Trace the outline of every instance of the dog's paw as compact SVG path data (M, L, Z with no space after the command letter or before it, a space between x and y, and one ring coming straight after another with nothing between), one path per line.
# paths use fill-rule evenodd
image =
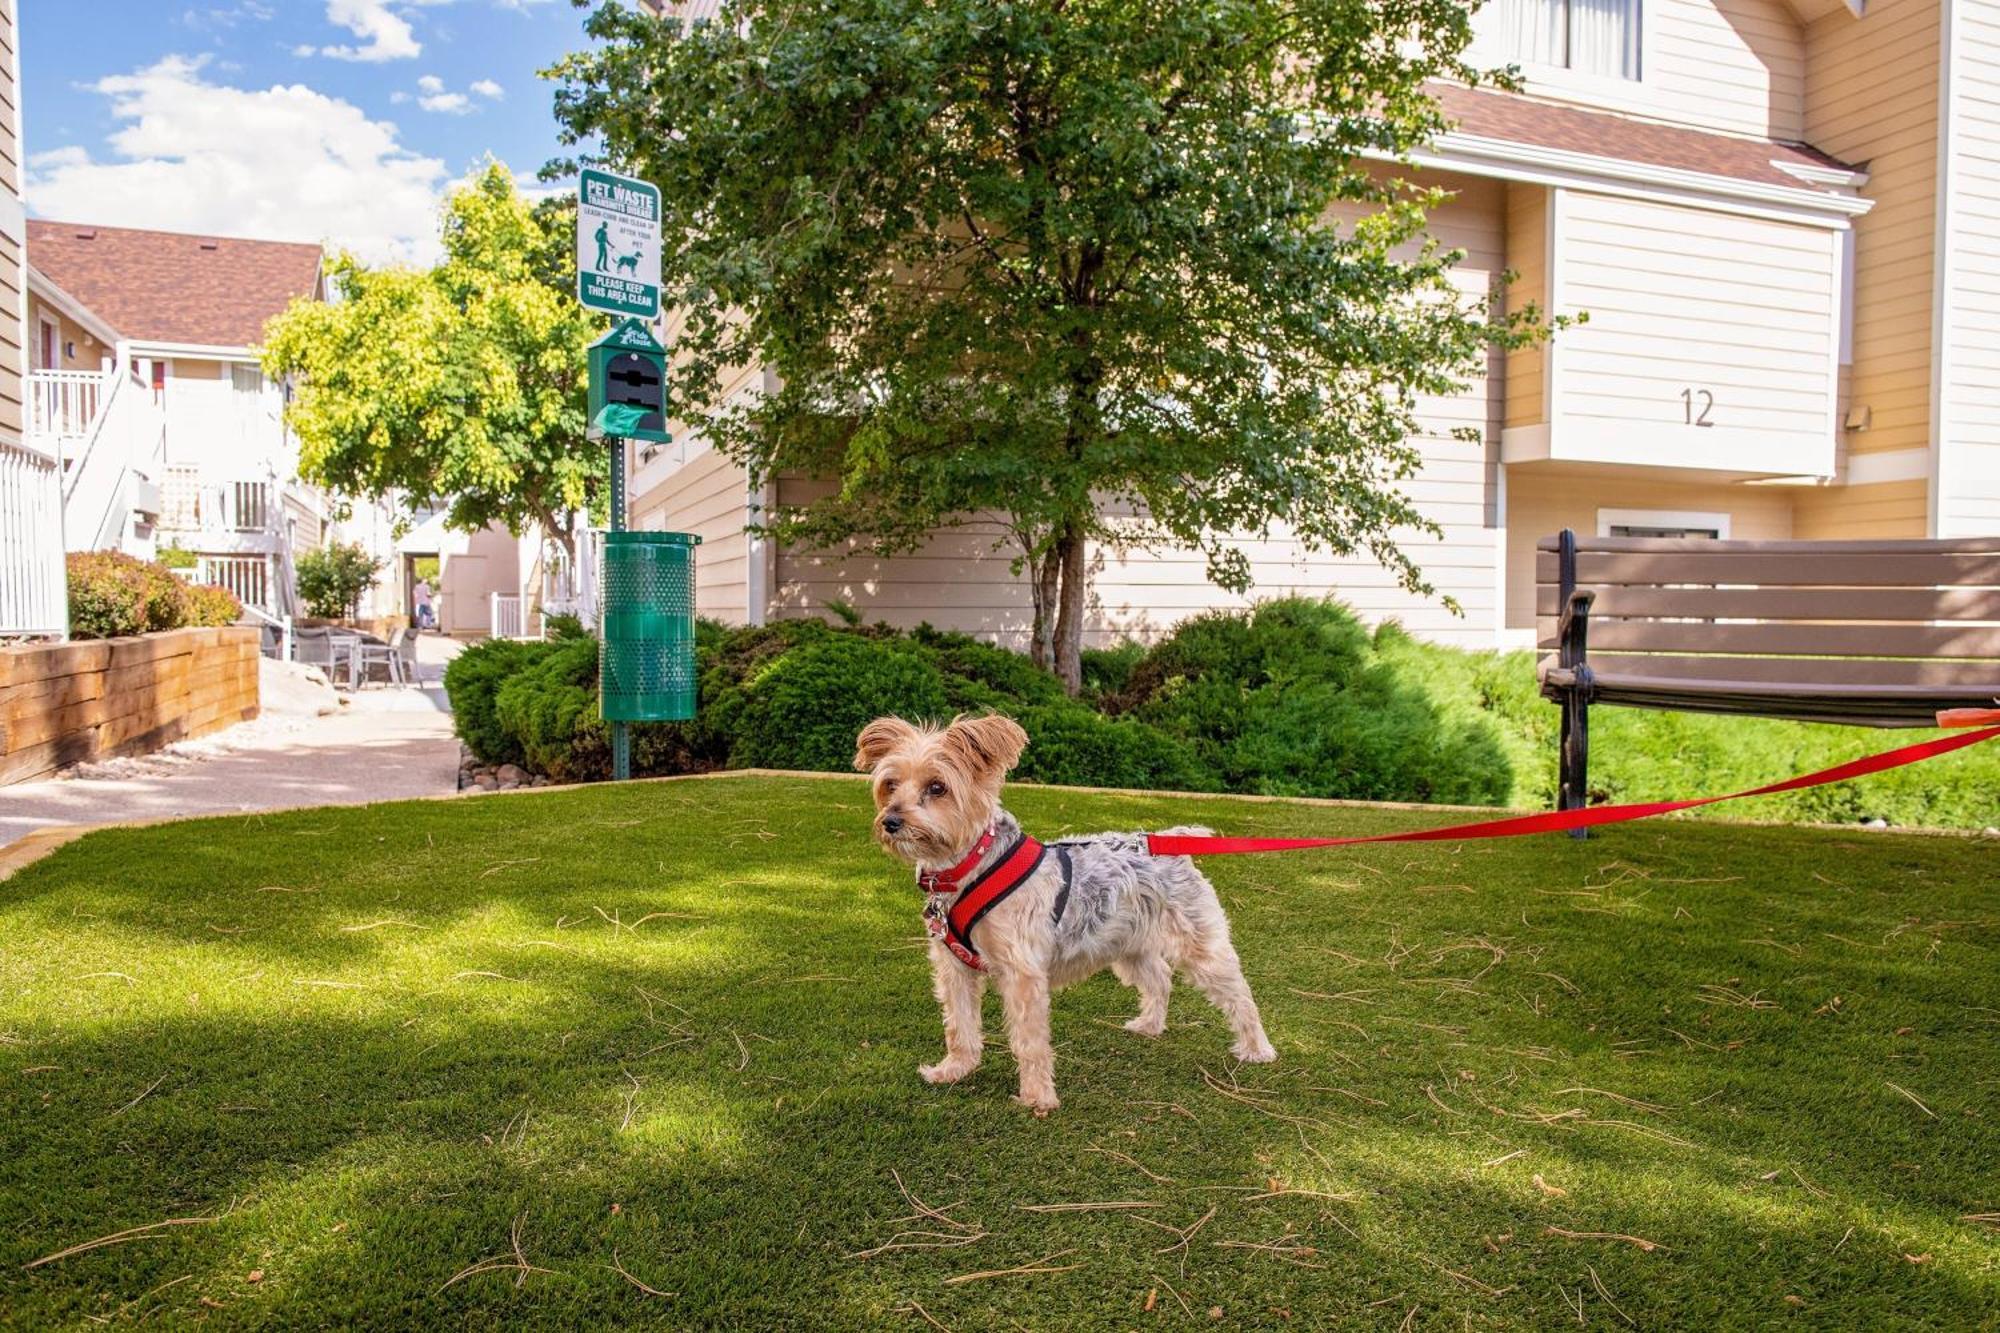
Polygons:
M947 1060L934 1065L919 1066L918 1073L928 1083L934 1085L950 1084L958 1082L972 1072L976 1065L951 1062Z
M1016 1095L1014 1101L1029 1108L1037 1118L1045 1118L1060 1105L1059 1100L1052 1091L1038 1096Z
M1231 1047L1232 1055L1239 1061L1258 1064L1275 1062L1279 1055L1266 1039L1255 1044L1239 1041Z
M1143 1017L1135 1017L1122 1024L1126 1030L1145 1037L1158 1037L1164 1032L1165 1020L1150 1020Z

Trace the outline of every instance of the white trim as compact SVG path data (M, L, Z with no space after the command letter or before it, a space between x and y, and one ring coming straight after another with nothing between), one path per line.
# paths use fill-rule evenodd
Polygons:
M1928 451L1931 455L1927 498L1926 535L1938 536L1945 466L1944 433L1949 427L1945 406L1945 386L1948 382L1946 346L1948 298L1952 287L1953 260L1952 170L1956 132L1953 103L1957 63L1954 37L1957 8L1956 0L1941 0L1939 11L1939 92L1933 271Z
M144 340L132 340L129 344L132 355L169 359L177 356L182 358L250 362L261 362L260 353L249 346L233 345L213 345Z
M1931 476L1932 451L1928 446L1907 449L1866 453L1850 453L1843 481L1846 486L1868 485L1926 479Z
M1772 158L1770 164L1773 168L1813 185L1830 189L1859 189L1870 181L1870 173L1864 169L1813 164Z
M1567 248L1569 190L1551 187L1548 192L1545 230L1547 242L1545 261L1547 309L1550 316L1566 312L1566 284L1563 263ZM1557 445L1557 425L1564 405L1559 397L1562 385L1563 339L1557 334L1544 342L1543 435L1539 443L1542 457L1555 457Z
M1874 199L1758 182L1452 131L1442 135L1429 147L1410 154L1410 161L1417 166L1552 186L1580 187L1597 192L1779 220L1837 228L1874 207ZM1393 154L1369 154L1391 161Z
M1493 538L1495 555L1493 628L1495 649L1504 651L1507 647L1508 529L1507 469L1503 463L1494 463L1494 490L1495 518Z
M26 240L25 225L27 218L25 206L22 200L10 190L0 190L0 235L25 249Z
M1615 525L1710 529L1716 531L1718 540L1730 539L1731 515L1727 512L1605 508L1598 508L1597 513L1597 536L1604 537L1612 535L1610 529Z
M1849 330L1847 272L1846 258L1850 255L1855 233L1850 229L1832 237L1830 264L1829 337L1827 361L1826 403L1824 431L1830 454L1836 456L1842 440L1841 370L1848 359L1842 356Z

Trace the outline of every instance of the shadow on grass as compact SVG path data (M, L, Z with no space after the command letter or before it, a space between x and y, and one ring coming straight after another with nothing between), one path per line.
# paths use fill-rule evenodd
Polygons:
M1222 1026L1196 997L1177 992L1169 1035L1149 1044L1117 1029L1129 996L1104 978L1066 992L1055 1008L1063 1111L1037 1123L1007 1101L1013 1069L996 1032L986 1067L958 1088L926 1089L913 1073L938 1042L907 884L852 832L861 793L826 783L747 782L232 821L95 837L0 888L0 1321L42 1326L116 1314L206 1316L226 1325L923 1326L910 1301L953 1327L1115 1325L1221 1307L1234 1326L1324 1324L1548 1327L1578 1317L1710 1329L1806 1315L1836 1325L1974 1325L1997 1310L1992 1238L1960 1216L1992 1209L1992 1028L1977 1021L1995 938L1978 862L1945 840L1835 840L1807 831L1678 827L1581 844L1365 849L1343 857L1214 863L1283 1064L1231 1072ZM1384 827L1408 816L1036 794L1020 802L1038 829L1203 818L1251 829ZM227 1218L23 1271L32 1258L132 1225L223 1212ZM954 1246L847 1257L925 1230ZM1053 1272L949 1283L1051 1255ZM1022 1204L1151 1203L1124 1211L1028 1212ZM526 1263L445 1283L482 1259L514 1260L515 1223ZM1638 1236L1665 1248L1550 1234L1547 1227ZM953 1222L917 1216L891 1173Z

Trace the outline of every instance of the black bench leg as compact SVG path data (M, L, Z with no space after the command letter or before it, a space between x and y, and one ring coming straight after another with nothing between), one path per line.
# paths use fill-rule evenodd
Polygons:
M1560 744L1559 809L1581 809L1587 805L1588 760L1588 698L1581 689L1571 689L1565 693L1562 706ZM1588 836L1587 828L1570 829L1571 838L1583 839Z

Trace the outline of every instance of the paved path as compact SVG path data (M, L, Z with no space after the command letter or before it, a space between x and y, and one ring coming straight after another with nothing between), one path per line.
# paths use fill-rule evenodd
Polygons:
M269 713L260 719L151 755L87 766L75 776L0 787L0 847L43 828L326 804L351 804L448 793L457 787L459 751L441 684L442 665L460 645L428 634L418 641L423 688L369 687L329 716Z

